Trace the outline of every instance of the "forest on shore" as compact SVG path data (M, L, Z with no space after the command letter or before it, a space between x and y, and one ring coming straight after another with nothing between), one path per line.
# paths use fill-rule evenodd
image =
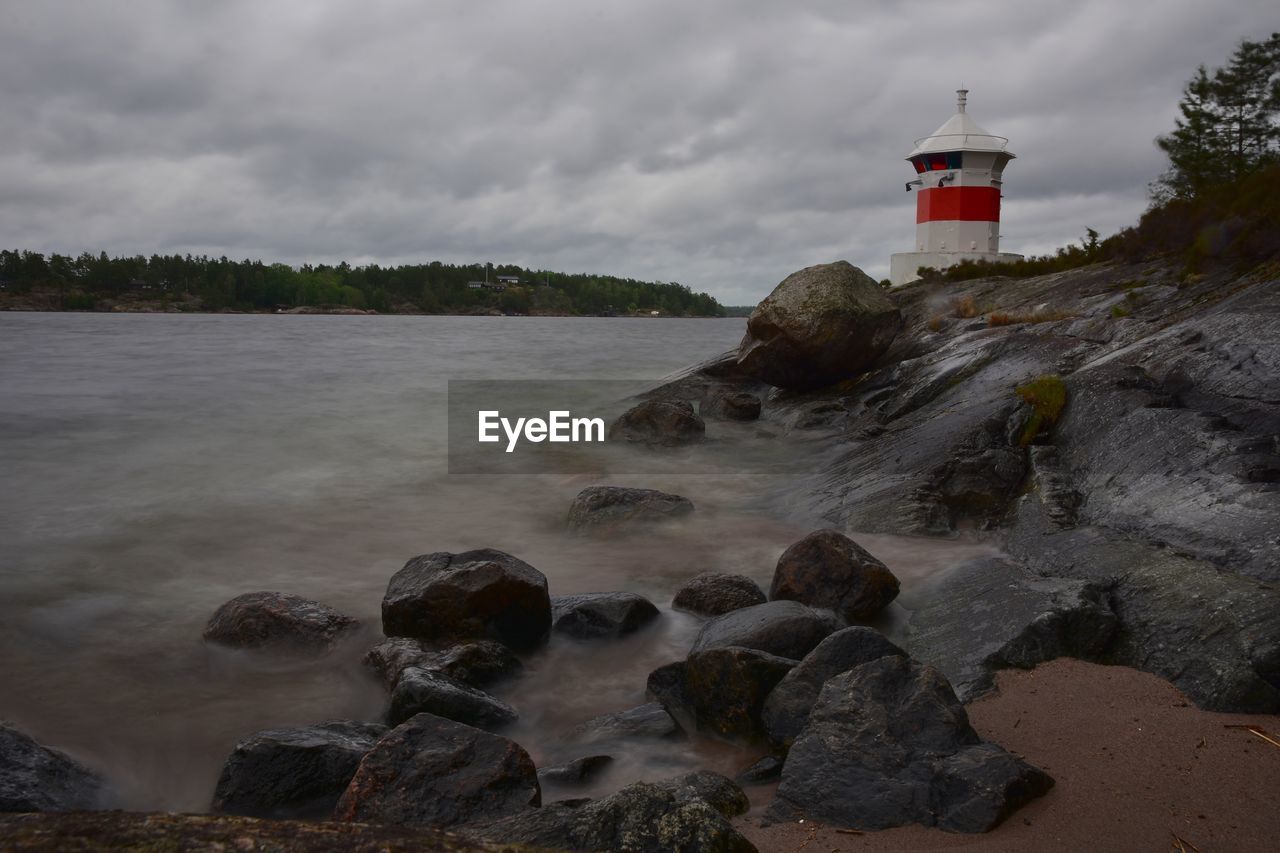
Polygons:
M718 317L725 313L715 298L676 282L651 282L598 274L570 274L505 265L429 263L397 266L305 265L296 268L287 264L186 255L115 257L85 253L75 257L22 250L0 250L0 308L36 310L144 310L200 312L245 311L330 310L420 314L646 315L686 317Z

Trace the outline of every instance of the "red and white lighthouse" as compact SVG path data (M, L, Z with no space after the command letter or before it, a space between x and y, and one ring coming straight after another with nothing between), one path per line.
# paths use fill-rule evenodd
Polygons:
M1003 169L1014 156L1007 148L1008 139L987 133L966 113L967 89L959 89L956 113L931 135L916 141L914 150L906 158L915 168L918 178L907 183L907 191L917 187L916 251L891 255L890 282L896 286L915 280L921 267L942 269L965 259L1000 261L1018 260L1023 256L999 252L1000 203Z

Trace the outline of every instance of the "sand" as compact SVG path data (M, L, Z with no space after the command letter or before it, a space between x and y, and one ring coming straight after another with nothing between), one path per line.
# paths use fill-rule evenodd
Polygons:
M855 835L807 823L760 828L760 806L734 823L763 851L915 851L957 849L980 851L1176 851L1175 832L1187 849L1213 853L1280 850L1280 749L1241 729L1225 728L1233 724L1256 724L1280 741L1280 716L1209 713L1195 708L1169 682L1135 670L1062 659L1025 671L1000 673L997 692L969 705L970 720L983 738L996 742L1049 772L1057 782L1051 793L1021 809L989 834L959 835L915 826ZM768 801L769 792L754 789L753 801Z

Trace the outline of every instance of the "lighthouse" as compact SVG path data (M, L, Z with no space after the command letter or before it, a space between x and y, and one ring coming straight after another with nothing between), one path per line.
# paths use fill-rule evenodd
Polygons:
M999 252L1000 205L1003 170L1014 155L1007 150L1008 139L988 133L966 113L967 89L958 89L957 112L931 135L918 140L907 158L918 176L906 184L907 191L916 190L916 250L891 255L890 282L895 287L917 279L919 267L943 269L963 260L1010 261L1021 259L1021 255Z

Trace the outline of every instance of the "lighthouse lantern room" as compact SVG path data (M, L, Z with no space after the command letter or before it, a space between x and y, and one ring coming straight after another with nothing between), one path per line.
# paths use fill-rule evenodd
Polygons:
M906 184L906 190L917 189L916 251L891 255L890 282L895 287L919 278L918 269L925 267L943 269L963 260L1013 261L1023 256L999 251L1000 204L1003 169L1015 156L1007 150L1008 139L987 133L966 113L967 89L959 89L956 113L931 135L916 141L915 147L907 157L918 176Z

